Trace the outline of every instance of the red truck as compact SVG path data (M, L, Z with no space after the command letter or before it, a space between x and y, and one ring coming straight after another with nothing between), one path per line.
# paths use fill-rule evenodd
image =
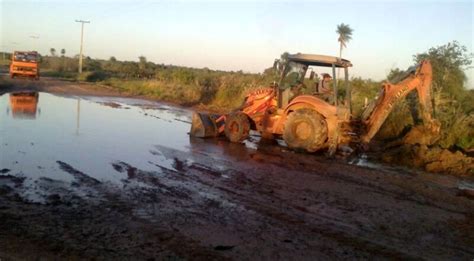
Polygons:
M15 51L12 56L12 60L10 66L10 77L13 78L17 76L31 77L39 81L39 79L38 53L35 51L28 52L22 51Z

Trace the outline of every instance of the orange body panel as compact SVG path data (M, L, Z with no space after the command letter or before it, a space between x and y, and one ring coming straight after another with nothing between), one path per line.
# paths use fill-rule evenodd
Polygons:
M339 107L339 112L336 107L317 97L309 95L303 95L296 97L283 109L277 109L277 98L272 89L266 89L257 94L251 93L246 97L246 101L242 107L241 110L251 118L255 125L255 129L263 134L282 135L288 114L296 110L304 108L310 108L323 115L326 120L328 128L328 141L336 137L336 131L340 119L349 119L348 110ZM338 117L337 113L339 113L339 119Z
M18 52L14 52L12 56L12 61L11 61L9 73L11 77L18 76L23 76L30 77L39 78L39 68L38 63L35 59L35 61L27 61L15 60L15 57ZM21 52L24 53L28 53L33 54L36 58L37 53L35 52Z

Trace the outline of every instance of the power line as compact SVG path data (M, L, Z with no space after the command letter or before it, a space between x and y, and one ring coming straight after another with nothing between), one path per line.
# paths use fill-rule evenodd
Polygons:
M80 48L79 65L79 73L82 73L82 68L83 50L83 36L84 24L86 23L90 23L90 21L79 20L75 20L75 22L81 23L81 37Z

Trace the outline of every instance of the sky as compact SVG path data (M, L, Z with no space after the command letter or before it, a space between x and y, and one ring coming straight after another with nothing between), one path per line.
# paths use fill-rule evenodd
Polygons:
M341 56L352 61L351 75L378 80L384 79L391 69L398 67L405 69L413 64L413 55L455 40L473 52L473 32L474 16L473 1L440 0L358 1L216 1L89 1L44 1L0 0L0 51L23 50L36 50L43 54L49 54L49 48L66 49L66 56L79 54L81 24L74 21L79 19L91 21L84 28L84 54L95 58L108 59L111 55L120 60L138 60L138 56L143 55L151 62L223 70L242 70L246 72L261 72L272 65L274 60L286 51L290 53L311 53L339 56L338 36L335 31L338 24L345 23L354 29L352 38ZM468 87L474 89L474 70L470 69L465 71L469 78Z

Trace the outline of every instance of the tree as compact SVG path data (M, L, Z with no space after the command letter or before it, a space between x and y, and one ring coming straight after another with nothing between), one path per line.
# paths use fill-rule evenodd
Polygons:
M285 68L288 69L286 66L287 65L289 61L288 59L289 53L287 52L285 52L281 54L280 59L276 59L274 63L274 67L275 71L277 74L277 76L280 76Z
M118 60L113 56L112 55L109 59L110 62L115 62Z
M390 82L395 84L398 83L399 80L401 80L401 77L404 73L404 71L399 68L392 68L388 75L387 76L387 80Z
M50 48L51 57L52 56L56 56L56 52L55 48Z
M139 65L138 63L139 71L139 77L141 77L145 76L147 67L147 60L145 56L140 56L138 57L139 59Z
M63 47L61 50L61 56L64 57L66 53L66 51Z
M337 28L336 33L339 35L338 40L340 44L340 49L339 58L342 58L342 49L347 47L347 43L352 39L352 35L353 29L349 27L350 26L343 23L337 26ZM338 79L339 77L339 69L338 71Z
M444 45L430 48L427 52L417 54L413 56L415 62L419 64L422 60L427 59L431 62L433 69L433 89L436 91L441 91L452 96L460 102L464 97L465 99L466 89L464 85L467 79L466 75L464 71L466 69L472 64L473 54L468 52L466 47L461 45L456 41L454 41Z
M92 72L97 71L101 71L102 69L102 67L99 61L91 58L92 57L87 56L84 60L84 71L90 71Z
M144 69L146 65L147 61L147 60L145 56L139 56L138 59L139 57L139 61L140 69Z
M336 33L339 35L338 40L340 43L340 55L339 53L340 59L342 56L342 49L347 47L347 43L352 39L352 35L353 29L349 27L350 26L343 23L337 26L337 28Z

